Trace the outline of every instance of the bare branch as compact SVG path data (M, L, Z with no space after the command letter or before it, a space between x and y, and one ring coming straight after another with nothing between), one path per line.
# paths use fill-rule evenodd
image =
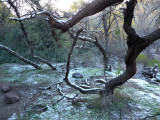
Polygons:
M37 59L39 61L48 65L52 70L56 70L56 69L50 62L43 59L39 57L34 55L33 58Z
M10 20L21 21L31 19L37 17L39 15L44 15L51 16L51 13L47 11L40 11L42 12L38 12L31 14L27 14L29 15L25 14L29 17L21 17L17 18L13 17L9 17Z
M82 29L78 31L75 38L74 37L73 43L70 50L68 54L67 66L66 67L66 72L64 80L68 85L74 88L82 93L87 94L96 94L102 90L103 89L98 88L86 89L79 86L75 84L70 81L69 81L68 77L69 73L70 60L71 58L72 52L76 44L78 37L80 33L81 31L82 33Z
M106 84L107 83L106 80L102 79L97 79L93 81L103 84Z
M17 20L19 21L21 30L22 30L25 37L25 39L29 48L30 48L31 54L31 56L40 62L47 64L50 68L51 67L52 70L56 70L56 68L54 66L53 67L51 63L46 60L43 59L35 55L34 54L34 47L28 37L28 34L21 19L23 19L24 18L20 18L20 14L17 8L11 0L8 0L8 2L10 5L14 10L15 11L18 18L15 19L19 19L21 20ZM50 13L43 11L39 13L38 14L50 14ZM32 17L36 17L37 16L37 13L36 13L32 15L30 16Z
M160 39L160 28L154 31L148 35L144 36L143 39L145 40L144 45L146 47L153 43L155 41L159 39Z
M160 113L156 113L158 114L148 116L144 118L140 119L141 120L146 120L150 118L154 118L153 119L158 116L160 116Z
M53 27L60 29L65 32L66 31L70 28L72 27L81 20L85 17L90 16L99 12L103 10L107 7L113 5L118 4L124 1L122 0L100 0L96 1L98 0L94 0L92 1L87 3L74 15L69 19L68 20L64 22L65 21L61 22L63 21L58 22L60 21L55 21L53 18L53 17L49 19L52 24Z
M37 65L33 62L25 58L16 52L9 48L5 46L0 44L0 49L2 49L8 51L8 52L16 57L26 63L31 65L37 69L41 69L40 66Z
M68 99L73 101L78 95L76 95L73 97L69 97L66 95L64 94L66 93L63 93L58 83L57 85L57 89L61 95L62 96Z
M45 11L41 12L31 15L31 17L17 18L9 18L13 20L17 20L21 21L26 19L30 19L34 17L36 17L37 14L44 14L48 16L49 16L49 20L52 25L53 28L57 28L60 29L65 32L65 31L69 31L67 30L72 27L81 20L85 17L90 16L99 12L103 10L107 7L113 5L119 4L120 3L124 1L122 0L100 0L96 1L98 0L93 0L93 1L86 3L76 14L72 15L73 16L69 19L65 21L66 20L57 19L56 17Z
M131 25L134 14L134 9L137 2L137 0L130 0L130 2L126 2L127 6L127 8L128 9L124 10L124 27L123 25L125 32L128 34L126 35L133 36L137 37L138 36L135 31L132 27Z

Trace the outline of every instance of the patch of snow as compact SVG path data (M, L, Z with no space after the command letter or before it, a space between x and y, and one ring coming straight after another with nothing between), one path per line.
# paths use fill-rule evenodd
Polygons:
M148 96L149 97L160 103L160 96L158 96L152 93L149 93Z
M8 120L16 120L17 118L17 116L15 112L11 117L12 118L8 118Z
M129 82L133 82L134 83L140 87L143 88L144 91L138 90L140 89L137 90L135 95L137 96L136 99L146 100L150 102L155 102L153 101L160 103L160 94L159 90L160 92L160 87L157 86L157 88L155 88L151 86L148 86L151 84L146 81L141 79L130 79Z
M115 77L116 75L115 71L111 72L106 71L108 72L106 73L108 76Z
M140 79L131 79L128 81L133 82L137 84L142 87L144 87L149 83L147 81Z
M20 72L22 72L26 70L30 70L35 69L34 67L30 65L26 65L14 64L7 64L9 65L11 69L10 70L11 73Z

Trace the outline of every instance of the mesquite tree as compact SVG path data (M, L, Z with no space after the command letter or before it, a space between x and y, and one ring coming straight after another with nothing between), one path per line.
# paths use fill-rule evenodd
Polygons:
M78 31L74 37L74 40L70 50L68 54L67 68L66 73L64 80L67 84L85 94L91 94L100 93L103 95L107 96L111 94L113 94L115 88L123 84L133 76L136 72L136 59L139 54L147 47L155 41L159 39L160 39L160 28L144 36L139 36L136 32L134 28L132 26L132 22L134 15L135 8L137 4L137 0L128 0L130 1L126 1L126 8L122 9L124 10L124 23L123 28L126 33L127 37L127 47L128 45L127 53L125 59L126 69L123 74L122 74L117 77L110 80L106 82L104 82L105 86L104 88L95 88L89 89L81 87L71 82L68 77L69 71L70 60L74 46L75 46L77 41L81 36L82 29L78 30ZM65 20L64 20L59 16L57 14L52 13L48 11L44 11L34 12L34 13L27 16L16 18L10 17L11 20L20 21L31 19L38 16L39 15L43 15L48 18L44 19L46 20L50 23L53 28L56 28L61 30L64 32L70 31L68 30L78 23L84 18L88 16L90 16L102 11L106 8L111 6L115 6L120 4L125 1L123 0L92 0L84 5L77 13L72 15L69 19ZM98 44L98 41L95 37L95 43ZM82 38L85 39L85 37ZM142 2L144 1L139 1Z

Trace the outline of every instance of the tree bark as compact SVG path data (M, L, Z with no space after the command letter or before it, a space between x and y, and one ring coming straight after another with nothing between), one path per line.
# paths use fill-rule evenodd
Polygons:
M135 30L133 29L131 25L134 14L134 9L137 2L137 0L129 0L131 1L127 2L127 9L125 10L124 19L124 29L127 34L127 41L128 49L127 54L125 58L126 69L124 73L121 75L115 78L110 80L110 81L106 83L105 87L105 91L102 92L103 96L105 94L106 96L110 94L113 94L114 90L117 86L119 86L123 84L128 80L134 75L135 75L136 71L136 59L141 52L148 46L152 43L160 38L160 29L159 29L144 37L141 37L137 35Z
M0 48L9 52L9 53L13 55L24 62L31 65L37 69L41 69L40 66L39 66L33 62L25 58L16 52L5 46L0 44Z
M109 48L108 50L109 43L108 45L109 41L108 43L109 39L108 32L107 28L108 30L107 20L105 19L108 19L108 13L107 16L105 12L107 11L103 11L102 19L104 31L105 39L106 44L105 47L105 52L107 56L106 55L106 59L105 57L104 60L105 67L104 67L106 71L107 69L109 59L108 55L109 57Z
M53 17L50 15L48 16L50 16L49 20L52 25L52 27L60 29L65 32L69 30L69 28L73 27L76 24L85 17L93 15L96 13L97 13L105 9L106 7L121 3L122 2L124 1L122 0L94 0L91 2L89 2L84 5L80 10L69 19L65 21L59 20L58 19Z
M105 69L106 71L108 66L109 60L109 55L110 57L109 53L110 55L109 50L109 29L110 29L112 24L115 19L114 18L111 22L111 11L112 13L111 8L109 12L107 11L109 10L104 9L106 10L102 11L102 19L104 31L105 44L105 48L106 58L104 62L105 64ZM109 13L106 13L107 12Z
M52 70L56 70L56 68L49 62L37 56L33 55L33 59L34 58L40 62L47 64Z

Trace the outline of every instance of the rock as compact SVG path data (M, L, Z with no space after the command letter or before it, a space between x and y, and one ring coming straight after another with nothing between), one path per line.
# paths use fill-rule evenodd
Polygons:
M83 75L79 73L73 73L72 76L74 78L83 78Z
M150 82L150 83L159 84L158 80L156 78L152 78Z
M2 91L5 93L10 91L11 89L9 85L5 84L3 85L2 86Z
M15 103L19 101L19 97L15 91L11 91L7 93L5 93L5 101L7 104L11 104Z
M152 69L151 67L145 67L142 71L142 75L147 78L153 78L153 74Z
M156 78L159 83L160 81L160 73L157 73Z
M159 72L158 65L156 63L155 65L152 69L154 79L155 77L156 79L156 76Z
M158 80L156 78L152 78L150 81L150 83L154 83Z

